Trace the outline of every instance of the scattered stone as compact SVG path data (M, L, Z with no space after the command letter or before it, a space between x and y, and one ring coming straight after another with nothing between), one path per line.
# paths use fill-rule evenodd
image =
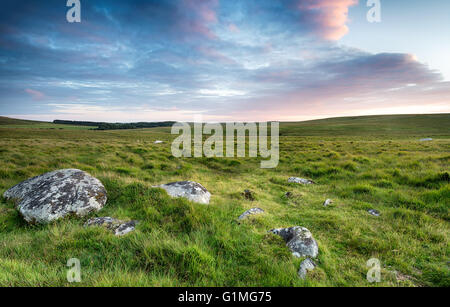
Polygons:
M370 209L369 211L368 209L368 213L374 216L378 216L376 217L380 216L380 212L374 209Z
M295 227L275 229L269 231L282 237L286 242L288 247L292 252L295 257L310 257L315 258L318 254L318 245L311 233L308 229L299 226L295 226Z
M254 194L252 191L248 190L243 190L245 191L241 194L243 195L245 199L252 201L256 200L255 199Z
M415 281L415 278L413 277L402 273L394 270L393 272L395 275L396 280L400 282L404 282L408 281L413 282Z
M334 202L330 199L327 199L323 204L323 206L327 207L328 206Z
M311 271L315 269L316 265L310 258L306 258L300 265L300 269L299 267L298 275L300 279L305 279L307 275L308 271Z
M132 231L134 231L136 226L138 222L134 220L130 221L127 222L116 219L109 217L96 217L98 218L93 218L88 220L85 224L85 227L94 226L101 226L105 227L110 230L117 236L122 236Z
M302 178L294 177L292 177L288 179L288 182L291 183L297 183L306 185L315 184L315 182L311 180Z
M64 169L47 173L24 181L6 191L3 196L7 199L13 200L17 202L17 208L26 221L30 223L47 223L64 217L68 215L84 216L94 211L99 211L105 204L107 200L107 194L106 190L101 182L87 173L77 169Z
M161 185L155 187L161 188L167 191L168 194L172 197L182 197L194 202L204 204L209 204L210 199L211 195L209 191L205 187L198 183L191 181L183 181L179 182L175 182Z
M155 144L161 144L165 142L158 140L153 143Z
M239 216L238 220L242 220L251 215L259 214L264 213L264 210L260 208L253 208L246 211L242 214Z
M419 140L422 142L429 141L433 141L433 139L431 138L423 138Z

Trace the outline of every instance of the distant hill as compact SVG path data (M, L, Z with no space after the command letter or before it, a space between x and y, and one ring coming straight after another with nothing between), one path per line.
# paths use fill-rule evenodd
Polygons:
M40 123L44 123L43 122L27 120L18 119L0 116L0 125L31 125Z
M450 135L450 114L432 114L428 115L387 115L348 117L333 118L300 122L284 122L280 124L280 134L284 136L318 136L322 135L326 136L357 135L384 135L393 134L400 135L404 134L431 135Z
M408 134L412 135L435 136L450 136L450 114L432 114L428 115L384 115L332 118L299 122L280 122L280 135L285 136L330 136L385 135L404 135ZM162 129L161 132L170 133L170 127L175 122L153 122L131 123L109 123L99 122L65 121L57 120L53 123L9 118L0 116L0 128L30 128L53 129L84 129L107 130L150 128L158 127Z

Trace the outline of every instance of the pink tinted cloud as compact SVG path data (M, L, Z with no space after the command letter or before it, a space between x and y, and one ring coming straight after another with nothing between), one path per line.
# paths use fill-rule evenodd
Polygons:
M217 37L211 29L212 25L217 23L218 21L216 10L219 4L219 0L182 0L181 11L189 12L181 22L183 31L190 32L195 34L199 34L207 38L212 39L216 39Z
M210 47L203 46L199 46L195 48L197 49L196 50L204 56L205 56L213 60L218 61L225 64L236 64L236 62L222 53L217 50L217 49Z
M27 88L26 90L25 88L25 92L30 95L33 99L37 100L41 100L46 96L42 92L35 90Z
M349 7L357 4L359 0L299 0L298 5L298 9L306 14L306 18L312 23L315 31L321 37L327 40L338 40L344 36L349 30L346 24L348 20L348 13Z
M234 23L230 23L232 24L229 24L228 28L231 32L236 33L240 32L240 30Z

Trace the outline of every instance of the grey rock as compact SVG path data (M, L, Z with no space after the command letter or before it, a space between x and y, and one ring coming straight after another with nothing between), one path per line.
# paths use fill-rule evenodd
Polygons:
M295 183L302 184L306 185L315 184L315 182L311 180L302 178L294 177L292 177L288 179L288 182L291 183Z
M323 206L327 207L328 206L334 202L330 199L327 199L323 204Z
M158 140L157 140L153 143L156 144L161 144L165 142Z
M209 204L211 195L209 191L202 185L198 183L191 181L182 181L180 182L176 182L155 186L153 187L158 187L166 190L168 194L172 197L182 197L194 202L204 204Z
M96 217L98 218L93 218L88 220L85 224L85 227L94 226L101 226L105 227L110 230L117 236L122 236L132 231L134 231L136 226L138 222L134 220L126 222L127 221L123 221L109 217Z
M429 141L433 141L433 139L431 138L423 138L419 140L422 142Z
M299 278L304 279L306 278L308 271L311 271L315 269L316 265L310 258L306 258L300 265L300 267L298 273Z
M380 212L374 209L370 209L369 211L368 209L368 213L374 216L378 216L376 217L380 216Z
M260 208L253 208L246 211L242 214L239 216L238 220L242 220L251 215L259 214L264 213L264 210Z
M47 223L64 217L68 215L84 216L94 211L100 210L105 204L107 200L107 193L102 183L97 179L83 171L76 169L64 169L47 173L24 181L6 191L3 196L7 199L14 200L17 204L17 208L26 221L30 223Z
M288 247L292 252L295 257L310 257L315 258L318 254L318 245L311 233L308 229L298 226L294 226L296 227L273 229L269 231L273 233L282 237L286 242Z

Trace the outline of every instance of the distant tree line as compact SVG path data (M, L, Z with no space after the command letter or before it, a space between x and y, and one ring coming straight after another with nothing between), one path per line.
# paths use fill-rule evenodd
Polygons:
M158 127L171 127L175 122L171 121L161 122L148 122L126 123L111 123L99 122L81 121L59 120L54 120L53 123L56 124L70 125L83 126L87 126L96 127L92 130L109 130L132 129L151 128Z

